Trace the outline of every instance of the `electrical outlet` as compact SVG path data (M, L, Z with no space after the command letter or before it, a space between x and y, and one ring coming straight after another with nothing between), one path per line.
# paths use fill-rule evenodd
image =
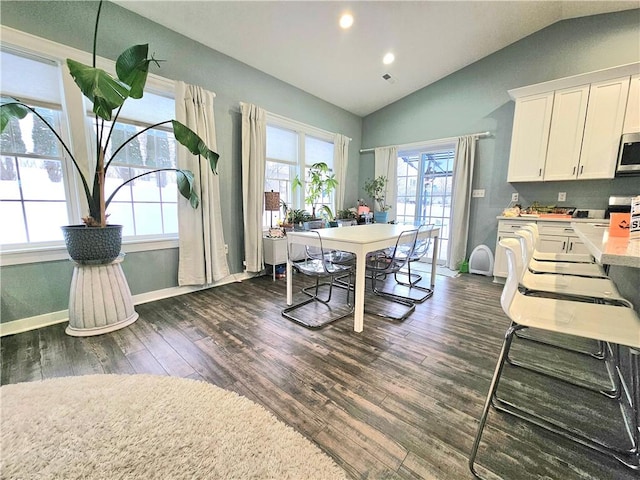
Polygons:
M517 192L513 192L511 196L511 201L513 202L517 202L519 199L519 194Z
M566 192L559 192L558 195L558 201L561 202L567 201L566 200Z
M477 198L481 198L485 197L485 190L483 189L476 189L472 190L472 197Z

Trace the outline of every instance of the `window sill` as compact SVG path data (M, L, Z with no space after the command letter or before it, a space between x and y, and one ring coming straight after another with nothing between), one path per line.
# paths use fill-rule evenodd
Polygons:
M64 244L59 244L43 247L22 248L18 250L4 249L0 252L0 266L6 266L23 264L40 263L70 259ZM123 240L122 249L123 253L129 253L178 248L178 238L155 238Z

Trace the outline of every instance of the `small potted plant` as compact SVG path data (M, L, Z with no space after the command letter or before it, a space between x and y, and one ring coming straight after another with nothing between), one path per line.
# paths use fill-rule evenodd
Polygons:
M381 175L373 179L369 179L365 182L364 189L370 197L374 199L376 207L374 214L374 221L377 223L387 223L388 219L388 211L392 207L386 203L386 188L388 181L386 176Z
M208 148L200 137L186 126L175 120L169 120L155 124L131 136L107 158L108 144L113 141L112 134L125 100L142 98L149 68L152 63L159 64L155 57L148 58L148 44L131 46L119 56L116 63L116 78L96 66L96 45L102 0L98 7L94 32L93 65L89 66L67 58L69 70L75 82L86 98L91 101L95 118L96 144L93 161L95 169L92 181L88 182L75 156L49 122L32 107L14 98L4 97L0 99L0 133L2 133L13 118L22 119L31 112L55 135L76 169L89 207L88 215L82 218L84 225L62 226L67 248L72 259L80 262L109 263L120 254L122 225L108 225L106 211L111 201L122 187L142 176L164 171L174 171L177 175L177 185L179 193L188 200L193 208L198 208L199 199L194 187L194 174L188 170L169 168L161 168L127 179L106 198L105 191L105 180L112 161L127 144L146 131L164 124L171 124L176 141L183 145L193 154L205 159L215 174L219 155ZM107 128L107 122L112 122L111 128ZM79 156L89 152L79 152Z
M312 217L316 220L316 207L319 201L324 197L328 196L334 191L338 184L337 180L328 165L323 162L319 162L310 166L307 178L305 182L305 203L312 206ZM304 186L297 175L292 182L292 188L295 190ZM329 216L333 217L332 212Z

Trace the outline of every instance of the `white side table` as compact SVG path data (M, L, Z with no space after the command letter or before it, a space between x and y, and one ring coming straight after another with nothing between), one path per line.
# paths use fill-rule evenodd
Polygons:
M263 247L264 263L272 266L272 273L273 281L275 281L275 267L278 265L287 263L287 238L279 238L263 237Z
M138 314L134 309L131 293L127 282L121 267L121 263L124 258L124 253L108 264L85 264L75 263L70 290L69 307L69 324L65 330L68 335L81 337L101 334L117 330L131 324L137 320Z

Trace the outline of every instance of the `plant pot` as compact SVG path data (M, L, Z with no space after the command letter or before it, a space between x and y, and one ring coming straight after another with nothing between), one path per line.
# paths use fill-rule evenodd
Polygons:
M103 264L110 263L120 255L122 239L122 225L108 225L105 227L88 227L83 225L62 226L66 247L71 258L77 262L87 264Z
M388 221L388 212L380 212L376 211L374 214L374 222L377 223L387 223Z

